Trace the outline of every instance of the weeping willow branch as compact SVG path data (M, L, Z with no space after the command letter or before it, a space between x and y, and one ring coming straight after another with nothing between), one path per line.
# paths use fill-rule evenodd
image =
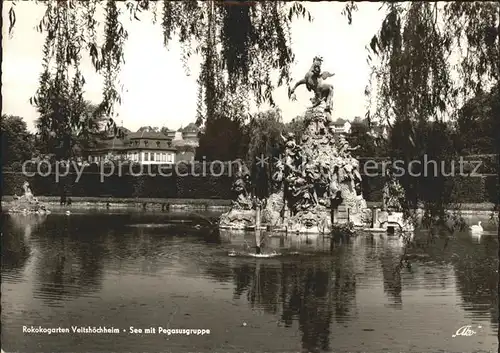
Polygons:
M391 128L391 136L400 135L396 147L398 157L408 161L421 158L423 148L429 148L430 134L438 137L443 144L440 148L434 146L436 152L449 157L451 152L446 150L443 138L447 136L444 116L451 114L469 98L498 85L500 74L500 2L459 2L442 4L425 2L400 3L384 3L386 15L377 34L371 40L368 56L377 84L375 111L372 115L386 121ZM462 54L458 61L458 65L452 65L449 58ZM437 205L436 212L443 216L441 212L447 201L441 200L444 204ZM377 56L380 61L377 65L372 65L371 55ZM430 129L425 127L427 122L438 122ZM453 78L454 71L458 73L459 81ZM368 89L368 95L373 94Z
M272 93L277 85L290 84L289 66L294 58L290 45L290 25L294 17L307 17L311 22L312 18L301 3L277 1L248 2L246 6L225 6L223 1L150 1L146 0L121 2L115 1L72 1L38 2L40 6L46 6L46 12L37 29L51 38L44 54L44 60L55 51L61 35L60 28L66 28L72 20L74 34L65 38L68 60L65 65L70 66L80 51L87 51L97 72L104 77L103 98L97 112L111 116L113 112L113 106L121 101L118 78L118 74L124 61L123 49L127 36L123 15L128 12L130 19L139 20L142 12L151 12L156 23L158 8L162 11L160 23L163 31L165 47L175 37L180 41L183 51L182 60L186 66L189 58L194 54L202 55L202 68L198 83L203 86L207 118L214 116L221 97L226 92L236 92L237 88L244 87L252 92L259 104L265 101L274 104ZM96 15L101 12L105 14L104 41L100 46L97 39L99 31ZM16 21L15 1L9 10L9 33L13 32ZM271 78L271 73L274 69L280 75L275 83ZM61 9L68 12L68 16L57 16ZM77 50L70 49L77 43ZM116 125L110 119L110 127Z

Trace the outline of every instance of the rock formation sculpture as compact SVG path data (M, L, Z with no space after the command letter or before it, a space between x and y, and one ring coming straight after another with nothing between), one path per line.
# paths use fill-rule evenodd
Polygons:
M313 106L305 111L305 130L299 142L292 133L282 136L285 148L275 166L272 181L276 191L266 200L262 215L262 224L271 226L275 229L301 233L326 233L332 229L331 218L343 207L345 219L333 217L335 223L351 222L355 225L365 225L371 222L371 212L367 207L361 191L361 176L359 170L359 163L350 153L359 147L352 148L344 136L336 133L330 114L332 109L333 87L322 81L334 75L327 72L321 73L322 58L315 57L308 73L289 92L290 98L297 86L305 84L308 90L314 92ZM240 175L235 182L238 197L231 211L221 217L221 226L229 228L236 224L236 228L245 223L251 224L246 187Z
M331 208L337 208L342 204L349 209L353 220L361 225L364 219L370 216L363 214L367 209L361 190L361 178L358 161L349 154L352 149L343 135L336 136L335 131L324 111L320 108L316 107L307 110L305 118L307 127L301 143L297 144L292 134L283 137L285 141L285 149L283 157L276 165L277 171L274 176L274 181L280 184L280 191L270 197L270 200L283 200L283 202L269 202L263 221L276 223L275 217L271 220L265 218L270 214L281 214L282 225L293 231L306 232L309 228L312 233L326 228L330 228ZM273 207L283 207L283 210L270 209Z

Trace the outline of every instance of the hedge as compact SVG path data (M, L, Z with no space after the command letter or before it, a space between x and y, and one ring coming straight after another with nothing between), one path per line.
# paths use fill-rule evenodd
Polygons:
M1 185L3 195L22 194L22 185L27 180L34 195L43 196L60 196L64 191L67 196L90 197L145 198L212 199L230 199L234 197L232 190L232 181L235 173L225 173L220 176L211 176L207 169L206 175L196 176L180 168L179 173L172 172L170 176L130 175L129 170L122 170L121 175L117 173L101 178L96 166L91 166L85 170L80 179L76 182L77 174L75 173L60 178L59 182L55 182L55 173L45 177L38 174L29 177L18 171L3 170ZM453 186L453 199L458 202L471 203L478 203L485 202L498 203L498 179L495 175L485 177L456 177L450 182ZM384 180L383 176L363 176L363 192L366 200L377 202L382 201ZM203 171L197 167L193 171L199 174ZM151 170L151 174L158 172L154 165ZM220 168L215 168L213 172L219 172Z

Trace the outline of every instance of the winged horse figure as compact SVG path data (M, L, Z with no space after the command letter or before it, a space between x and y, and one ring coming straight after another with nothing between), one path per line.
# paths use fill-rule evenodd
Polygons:
M289 89L289 98L291 98L298 86L305 84L308 91L314 92L315 96L311 100L314 108L320 105L322 101L326 101L326 107L324 111L331 112L333 107L333 85L323 82L328 78L333 76L336 74L325 71L321 73L321 66L323 59L317 56L313 59L313 63L309 70L306 74L304 78L297 82L293 88Z

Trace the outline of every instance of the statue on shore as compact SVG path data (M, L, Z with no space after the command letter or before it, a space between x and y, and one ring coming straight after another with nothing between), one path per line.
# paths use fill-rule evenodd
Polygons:
M23 183L24 197L25 197L27 201L31 201L38 202L37 198L35 198L29 186L29 184L26 180L24 184Z
M333 76L336 74L325 71L321 73L321 66L323 59L320 57L314 57L312 65L304 78L297 82L289 91L289 98L292 98L296 88L305 84L308 91L313 92L314 96L311 100L314 108L320 105L322 101L326 101L326 106L325 111L331 113L333 106L333 95L334 91L332 85L324 82L328 78Z
M20 196L14 195L13 207L8 211L11 213L27 213L46 214L50 212L45 205L41 204L37 198L33 194L31 190L27 181L25 181L22 186L24 194Z

